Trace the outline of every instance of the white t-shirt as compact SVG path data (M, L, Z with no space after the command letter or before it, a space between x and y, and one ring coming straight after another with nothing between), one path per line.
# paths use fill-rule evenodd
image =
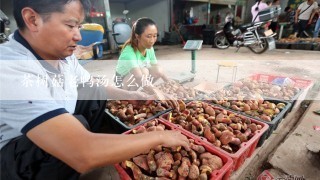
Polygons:
M306 0L305 2L301 3L298 8L299 10L300 8L300 13L298 17L299 20L309 20L310 17L313 11L313 10L318 8L318 4L319 3L315 2L310 6L312 7L309 7L310 5L309 6Z
M47 68L44 64L47 61L38 60L34 54L24 45L20 44L11 34L8 42L0 45L0 102L0 149L12 139L26 133L34 127L49 119L62 114L67 113L74 114L77 98L77 84L86 82L90 79L90 75L79 63L74 55L66 58L65 60L59 60L59 67L60 71L56 70L63 78L64 82L59 82L59 78L54 71Z

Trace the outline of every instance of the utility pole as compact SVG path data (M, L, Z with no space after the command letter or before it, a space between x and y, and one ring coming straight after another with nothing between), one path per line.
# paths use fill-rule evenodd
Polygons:
M110 5L109 0L103 0L104 4L105 11L105 15L107 27L106 31L107 35L107 40L109 44L109 46L112 51L115 50L115 44L112 34L112 20L111 16Z
M175 16L173 8L173 4L174 4L173 0L168 0L169 10L170 15L169 16L169 28L171 26L172 28L173 24L175 24Z
M208 0L207 11L207 22L208 26L210 23L210 19L211 5L211 0Z

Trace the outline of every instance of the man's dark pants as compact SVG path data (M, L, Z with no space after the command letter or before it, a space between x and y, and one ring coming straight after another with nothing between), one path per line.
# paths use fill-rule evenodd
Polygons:
M297 32L297 37L301 37L301 36L303 32L304 31L305 31L308 25L308 20L298 20L300 21L296 24L295 24L294 28L294 32Z
M41 149L37 146L24 135L14 139L11 141L1 149L1 180L16 180L20 179L45 180L73 180L79 178L80 174L64 163ZM74 115L84 126L92 132L99 132L103 121L106 121L106 117L104 112L106 103L106 99L105 88L95 86L91 87L87 83L83 88L82 84L78 89L79 96ZM88 100L93 99L95 100Z

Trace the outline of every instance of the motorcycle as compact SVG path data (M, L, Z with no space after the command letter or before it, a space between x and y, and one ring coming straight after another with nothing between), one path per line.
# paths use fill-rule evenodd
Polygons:
M129 10L123 10L122 15L123 13L123 17L116 17L114 21L113 20L113 24L120 23L118 22L126 23L131 26L132 26L132 22L130 17L127 16L127 15L129 12Z
M2 11L1 9L0 12L0 44L4 42L8 41L8 39L5 33L5 26L9 25L10 24L10 20L9 19Z
M231 20L224 25L222 30L218 31L215 35L213 47L217 47L219 49L226 49L231 46L238 47L237 51L242 47L246 47L250 49L253 53L259 54L263 53L267 50L275 49L275 41L273 37L277 34L269 31L271 30L265 31L261 26L265 24L264 22L259 22L242 25L237 29L234 29Z
M112 29L113 31L112 35L116 44L117 47L121 49L122 45L130 38L131 32L132 29L130 28L132 27L131 18L128 18L127 15L129 12L129 10L125 10L123 11L124 19L123 17L119 17L114 20L113 23Z

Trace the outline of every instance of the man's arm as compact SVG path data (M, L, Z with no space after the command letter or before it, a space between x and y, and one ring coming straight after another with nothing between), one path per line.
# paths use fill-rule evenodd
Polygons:
M312 13L310 18L309 19L308 24L311 24L312 22L313 17L314 19L314 15L318 12L314 9Z
M297 9L295 15L295 21L293 22L298 23L298 17L300 13L301 9Z
M187 138L176 131L160 131L129 135L98 134L89 132L79 121L69 114L62 114L46 121L30 130L27 134L28 138L45 151L61 160L79 172L83 173L94 168L117 163L131 158L161 144L166 147L183 146L189 150L189 147Z

